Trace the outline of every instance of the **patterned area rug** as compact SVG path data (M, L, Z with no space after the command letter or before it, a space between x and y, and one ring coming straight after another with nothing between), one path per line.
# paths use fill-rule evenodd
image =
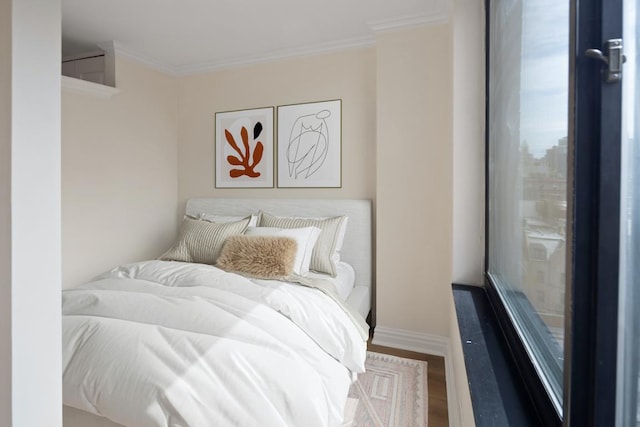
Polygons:
M358 427L427 427L428 420L427 362L404 358L372 352L368 352L366 362L366 373L358 375L358 381L351 386L345 414L345 426Z

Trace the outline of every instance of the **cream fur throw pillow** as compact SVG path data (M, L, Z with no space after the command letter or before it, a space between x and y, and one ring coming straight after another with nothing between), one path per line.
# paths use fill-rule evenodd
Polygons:
M286 237L237 235L227 238L217 261L216 266L224 270L238 273L255 278L270 279L284 279L292 274L297 250L297 242L292 238Z

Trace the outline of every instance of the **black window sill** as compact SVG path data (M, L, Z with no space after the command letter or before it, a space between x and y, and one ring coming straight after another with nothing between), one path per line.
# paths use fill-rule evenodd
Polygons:
M492 426L537 426L542 425L512 357L497 319L488 299L485 289L481 287L453 284L453 293L463 350L475 421L477 427Z

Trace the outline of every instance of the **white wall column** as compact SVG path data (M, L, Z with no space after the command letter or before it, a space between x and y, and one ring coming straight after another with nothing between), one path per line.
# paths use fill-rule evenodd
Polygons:
M60 202L60 124L61 0L1 0L0 5L0 310L0 426L41 426L60 427L62 423L60 279L61 275Z

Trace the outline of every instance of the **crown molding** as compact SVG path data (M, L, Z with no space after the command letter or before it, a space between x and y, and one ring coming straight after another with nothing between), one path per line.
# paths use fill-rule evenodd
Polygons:
M289 49L276 50L260 55L253 55L217 60L185 65L177 67L177 75L188 75L199 74L237 67L246 66L295 58L309 56L332 53L346 50L370 47L375 46L375 38L372 36L353 38Z
M115 56L120 56L145 65L155 70L165 74L179 76L178 67L173 66L141 52L131 48L117 41L99 43L98 45L102 50Z
M380 33L403 30L423 26L444 23L450 20L453 7L452 0L434 0L431 7L425 13L421 14L408 15L391 19L367 22L369 27L373 33Z
M117 41L100 43L98 45L102 50L110 54L123 57L143 64L151 68L166 74L176 76L182 76L200 74L232 68L301 57L337 52L346 50L370 47L375 46L375 39L372 35L364 37L353 38L289 49L277 50L260 55L250 55L176 66L171 65L130 48Z

